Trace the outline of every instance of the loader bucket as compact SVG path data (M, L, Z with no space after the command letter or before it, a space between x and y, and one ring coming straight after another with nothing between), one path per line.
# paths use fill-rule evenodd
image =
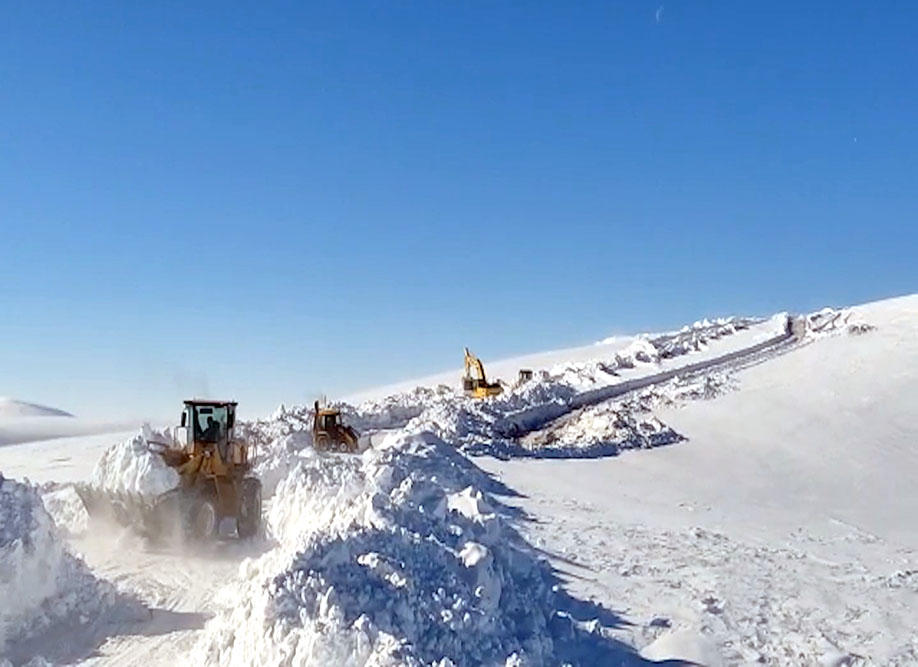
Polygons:
M184 519L182 515L183 504L177 490L152 498L125 492L111 492L84 484L78 484L74 487L90 517L105 519L134 530L140 534L150 538L158 538L176 534L184 528Z

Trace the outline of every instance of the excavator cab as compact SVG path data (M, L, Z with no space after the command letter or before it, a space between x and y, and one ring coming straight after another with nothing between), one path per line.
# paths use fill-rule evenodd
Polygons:
M502 385L498 382L487 382L483 364L480 359L473 355L466 346L465 350L465 368L463 378L463 390L466 395L475 398L483 398L501 394L503 390Z

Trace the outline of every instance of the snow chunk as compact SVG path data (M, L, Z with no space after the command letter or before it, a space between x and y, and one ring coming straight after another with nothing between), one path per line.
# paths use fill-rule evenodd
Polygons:
M146 423L139 433L133 437L106 450L96 465L92 477L92 485L111 492L137 494L150 497L157 496L177 487L180 480L177 472L166 465L161 456L151 451L147 445L147 441L162 441L164 435L153 431Z

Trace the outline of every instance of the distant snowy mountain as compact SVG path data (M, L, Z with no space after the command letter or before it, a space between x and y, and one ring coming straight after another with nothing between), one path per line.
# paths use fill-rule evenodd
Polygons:
M133 429L139 424L139 420L134 419L106 422L81 419L70 413L60 409L9 398L0 398L0 446L29 442L124 431L129 428ZM0 469L6 461L0 457Z
M0 419L12 419L38 417L64 417L73 418L74 415L63 410L9 398L0 397Z

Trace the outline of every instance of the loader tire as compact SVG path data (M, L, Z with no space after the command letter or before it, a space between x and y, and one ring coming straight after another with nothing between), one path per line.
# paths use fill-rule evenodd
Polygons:
M215 505L212 501L206 498L198 498L192 505L188 518L187 529L189 534L193 539L202 540L209 540L215 535L218 523L218 517Z
M237 531L239 539L245 539L255 536L258 532L261 524L262 504L262 489L260 481L254 478L247 478L242 480L239 513L237 517Z

